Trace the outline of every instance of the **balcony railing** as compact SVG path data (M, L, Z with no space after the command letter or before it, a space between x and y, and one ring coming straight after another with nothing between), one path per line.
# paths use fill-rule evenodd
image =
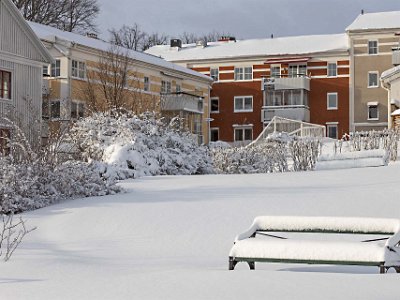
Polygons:
M284 106L263 106L261 113L261 118L262 122L270 122L275 116L288 119L301 121L308 122L310 121L310 111L308 106L302 105L288 105Z
M203 112L203 97L184 92L179 92L175 93L169 93L161 94L161 111L184 111L202 114Z
M308 76L300 74L293 74L289 76L287 75L283 75L272 77L267 77L263 78L261 85L261 90L282 90L301 89L309 91L310 89L310 79Z

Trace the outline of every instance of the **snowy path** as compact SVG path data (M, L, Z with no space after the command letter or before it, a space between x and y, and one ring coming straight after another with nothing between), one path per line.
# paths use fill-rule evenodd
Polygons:
M257 271L249 271L246 265L240 263L235 271L228 271L228 254L235 236L249 227L254 217L260 215L311 215L377 217L400 218L400 163L387 167L279 174L188 176L147 178L121 183L129 192L121 195L78 199L25 214L31 225L39 226L37 230L30 234L9 263L1 263L0 284L0 299L227 299L398 299L400 290L400 274L379 275L377 268L363 267L290 265L278 264L256 264Z

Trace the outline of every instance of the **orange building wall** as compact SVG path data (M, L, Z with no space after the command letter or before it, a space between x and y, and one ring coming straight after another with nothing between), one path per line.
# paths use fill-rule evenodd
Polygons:
M248 124L253 124L253 140L262 132L261 114L261 110L263 99L260 83L259 81L251 81L247 82L217 83L212 84L211 97L219 97L219 113L211 113L210 117L215 120L211 122L210 127L219 127L219 139L225 141L230 142L234 142L234 131L233 124L243 125ZM253 95L253 112L234 113L234 96L248 96Z
M342 138L342 135L349 132L349 78L343 77L345 78L333 78L311 79L309 96L310 116L310 122L312 123L324 125L328 122L338 122L338 138ZM327 93L333 93L338 92L338 110L327 110Z

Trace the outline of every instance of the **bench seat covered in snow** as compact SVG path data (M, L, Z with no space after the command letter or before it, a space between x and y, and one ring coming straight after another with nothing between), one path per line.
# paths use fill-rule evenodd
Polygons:
M245 232L237 236L229 255L229 269L233 270L238 262L247 262L251 269L255 269L255 262L304 263L313 264L355 265L378 266L382 274L392 267L400 274L400 220L394 219L327 217L262 216L256 218L250 228ZM310 239L311 235L305 234L309 238L285 237L278 233L298 233L329 234L375 235L380 237L357 241L322 239Z
M372 167L387 166L389 160L388 151L381 149L375 150L369 150L349 152L339 153L335 155L333 154L322 155L319 157L314 170L321 170L342 169L353 168Z

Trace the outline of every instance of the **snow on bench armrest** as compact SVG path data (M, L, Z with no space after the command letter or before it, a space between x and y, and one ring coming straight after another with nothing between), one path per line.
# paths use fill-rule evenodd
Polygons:
M256 231L270 231L309 232L323 232L373 234L396 234L390 239L393 244L400 239L398 234L400 227L400 221L397 219L361 218L356 217L352 218L348 217L310 217L288 216L259 216L261 217L256 217L251 227L245 232L237 236L235 241L239 241L253 236Z

